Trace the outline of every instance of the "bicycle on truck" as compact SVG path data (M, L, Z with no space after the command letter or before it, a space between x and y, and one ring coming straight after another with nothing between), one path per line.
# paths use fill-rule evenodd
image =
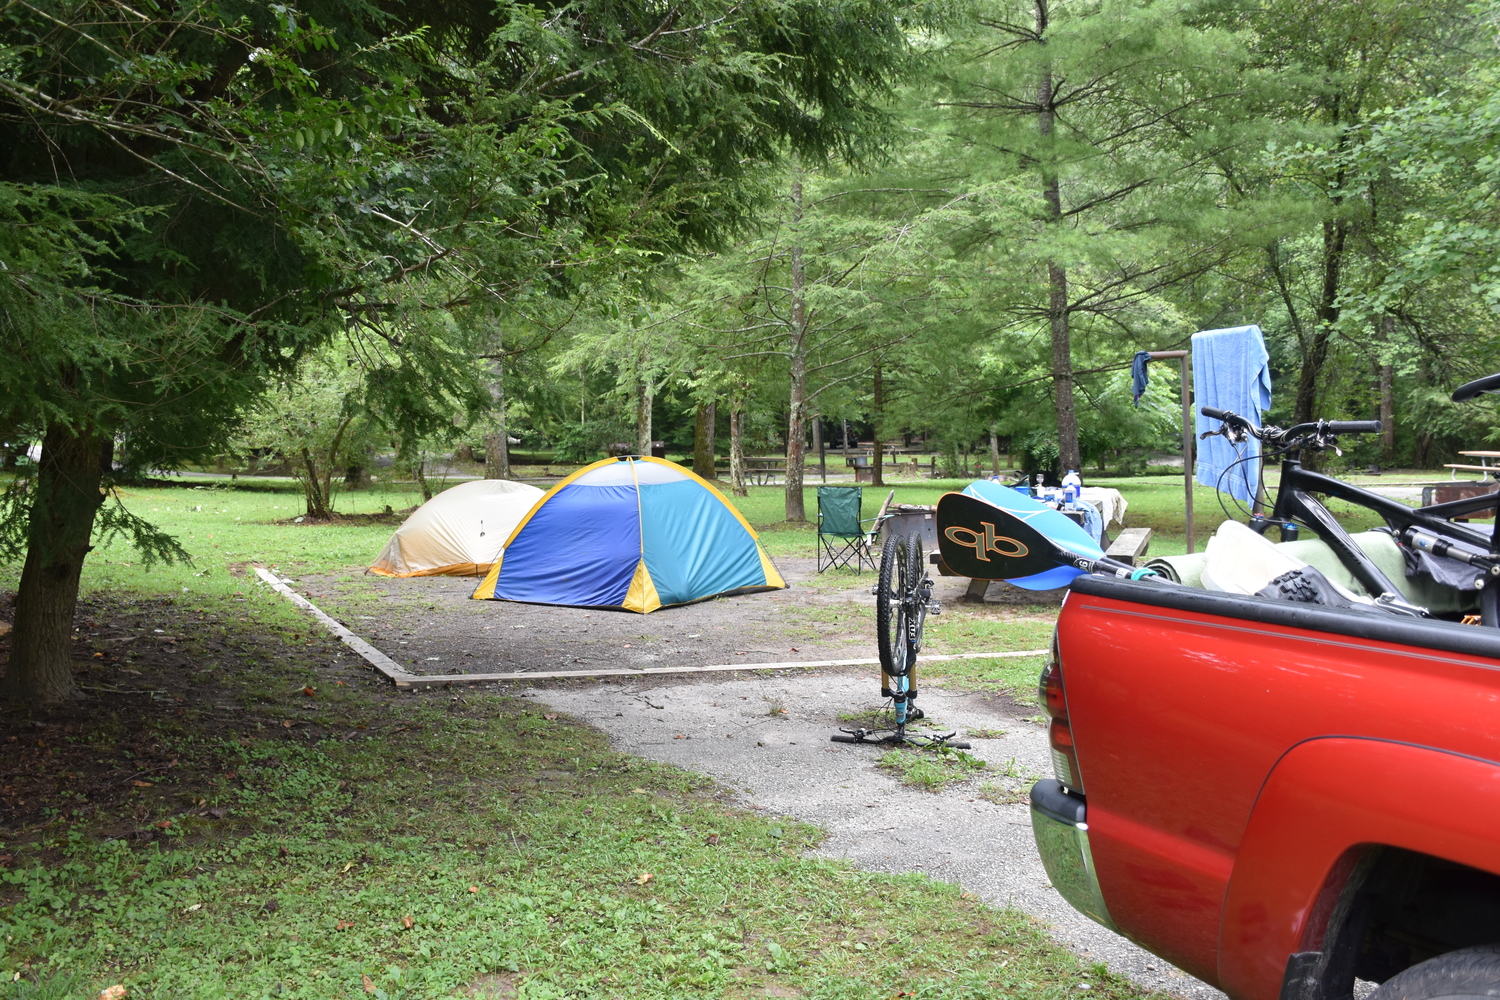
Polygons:
M1500 535L1451 520L1496 507L1496 493L1417 508L1303 467L1303 453L1337 450L1340 435L1380 432L1381 421L1316 421L1283 428L1272 425L1260 426L1238 414L1205 406L1202 415L1221 422L1220 429L1203 435L1222 434L1236 445L1253 436L1265 446L1267 457L1281 457L1281 481L1270 516L1249 513L1248 527L1262 536L1275 526L1284 542L1297 540L1303 527L1314 532L1373 599L1373 607L1398 615L1423 618L1434 616L1427 609L1410 602L1314 494L1335 498L1367 509L1383 518L1392 537L1409 549L1465 564L1475 570L1466 585L1478 591L1482 625L1500 626L1497 604L1500 594Z

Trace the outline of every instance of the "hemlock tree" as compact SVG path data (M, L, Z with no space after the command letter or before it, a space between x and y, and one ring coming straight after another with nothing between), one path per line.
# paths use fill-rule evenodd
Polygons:
M80 573L117 461L128 471L172 466L221 449L238 413L310 350L353 327L381 340L426 376L463 383L441 325L401 324L401 315L499 309L528 289L567 295L591 269L609 270L617 256L711 243L746 217L741 175L790 148L818 155L849 148L881 117L867 97L904 57L899 6L874 0L840 3L698 0L655 11L595 2L472 7L390 1L380 6L326 0L308 9L188 0L138 11L99 0L42 0L0 14L0 386L5 440L42 440L41 468L8 492L4 536L11 555L25 554L4 697L36 703L75 697L68 652ZM156 556L183 554L144 523L111 506L101 528L127 531Z
M1361 296L1361 260L1380 256L1379 243L1399 244L1399 238L1382 240L1380 230L1399 230L1400 204L1423 181L1406 175L1395 158L1382 160L1383 186L1356 167L1359 145L1383 110L1421 102L1445 89L1472 67L1485 32L1478 30L1475 6L1460 0L1376 0L1370 3L1312 5L1286 0L1247 5L1208 0L1194 12L1201 22L1240 31L1248 38L1250 67L1275 79L1277 86L1258 95L1259 112L1280 123L1274 146L1267 154L1216 164L1238 198L1284 199L1283 224L1270 229L1248 283L1270 285L1268 307L1280 311L1296 356L1285 361L1299 370L1290 422L1302 422L1331 415L1322 411L1323 394L1345 366L1328 363L1341 325L1345 295ZM1376 316L1374 328L1359 331L1361 339L1379 338L1382 317Z
M998 0L980 4L967 31L957 34L944 58L939 103L951 113L953 182L971 191L972 224L956 236L978 261L1024 296L1007 311L1011 322L1043 331L1050 342L1052 394L1060 465L1081 468L1072 340L1076 316L1089 313L1111 323L1137 299L1207 270L1238 250L1220 213L1222 190L1203 165L1248 141L1239 107L1251 82L1243 73L1244 49L1227 30L1190 23L1193 6L1158 2Z

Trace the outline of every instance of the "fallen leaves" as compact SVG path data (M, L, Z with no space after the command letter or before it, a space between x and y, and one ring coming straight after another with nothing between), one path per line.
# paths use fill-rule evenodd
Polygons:
M127 988L121 984L116 984L105 988L99 993L99 1000L123 1000L127 994Z
M558 717L556 713L548 713L544 714L543 718L548 721L555 721Z
M411 929L414 925L414 918L409 914L403 916L401 920L402 926L406 929Z
M480 890L480 886L472 885L467 888L470 893L478 893Z
M376 992L376 986L373 980L367 975L362 975L362 982L364 991L368 994L372 994Z
M283 720L281 724L283 728L291 728L293 724L290 720Z
M166 830L172 826L172 820L163 820L154 824L155 828Z
M342 931L355 927L355 921L351 921L340 920L336 922L335 929L337 931Z
M131 783L133 787L142 788L148 788L153 787L153 783L139 780L133 780Z
M719 834L715 833L710 833L707 837L705 843L709 846L717 846L720 842L721 839Z
M301 693L309 697L315 697L316 693L316 689L312 685L308 685L303 688Z
M639 885L645 885L654 879L655 876L649 872L644 872L634 877L635 883Z

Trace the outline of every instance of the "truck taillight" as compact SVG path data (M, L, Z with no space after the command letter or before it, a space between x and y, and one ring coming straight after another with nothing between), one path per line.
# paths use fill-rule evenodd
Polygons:
M1066 787L1080 793L1084 792L1069 721L1058 638L1054 632L1050 656L1039 679L1038 690L1039 702L1050 718L1049 740L1055 777Z

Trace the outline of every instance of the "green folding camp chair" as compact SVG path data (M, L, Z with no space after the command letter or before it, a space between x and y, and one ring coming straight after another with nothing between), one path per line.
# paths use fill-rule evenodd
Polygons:
M824 486L817 489L817 504L818 573L837 567L847 567L852 563L858 573L867 563L873 572L877 568L872 548L881 517L861 520L862 488Z

